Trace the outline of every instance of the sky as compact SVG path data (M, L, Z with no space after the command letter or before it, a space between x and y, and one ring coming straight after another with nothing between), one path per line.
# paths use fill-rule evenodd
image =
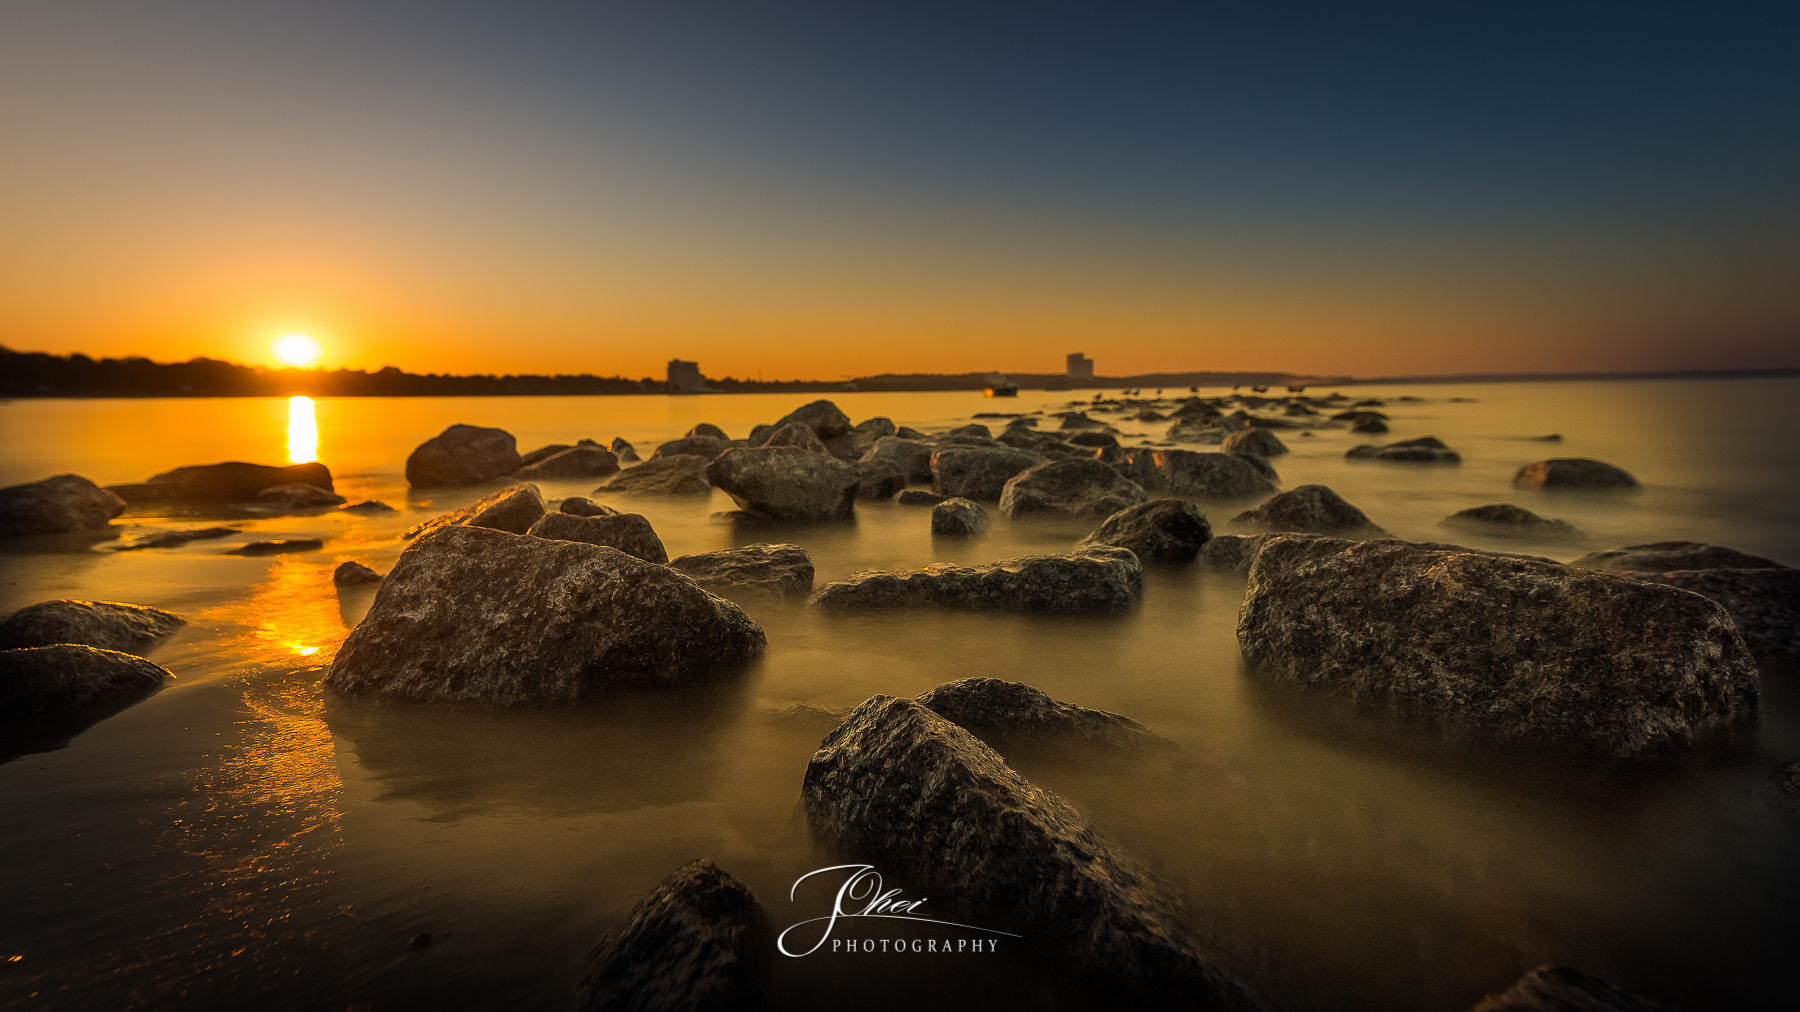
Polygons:
M298 330L320 339L327 367L656 376L677 356L715 377L832 379L885 372L1059 372L1067 352L1086 352L1102 374L1235 369L1359 375L1800 367L1800 5L1761 3L1110 4L547 2L3 0L0 15L0 344L19 350L269 363L274 338Z

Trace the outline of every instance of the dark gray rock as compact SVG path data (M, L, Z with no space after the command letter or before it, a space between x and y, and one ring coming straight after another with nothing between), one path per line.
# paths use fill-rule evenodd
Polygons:
M706 477L707 457L678 455L661 457L622 471L606 484L596 489L594 493L617 494L634 496L667 495L710 495L713 487Z
M1066 431L1084 429L1103 429L1108 428L1105 422L1094 419L1082 412L1067 412L1052 416L1061 418L1061 429Z
M1185 1007L1200 1009L1260 1008L1258 1000L1225 969L1226 958L1195 938L1177 901L1156 881L1106 842L1070 804L1026 780L974 735L914 700L878 695L867 700L825 739L807 766L800 803L811 830L831 849L877 866L880 871L930 899L936 917L1026 935L1077 969L1115 981L1126 1008L1139 991L1181 993Z
M1514 486L1529 488L1622 489L1639 487L1639 482L1627 472L1613 465L1585 458L1554 458L1526 465L1515 473L1513 481Z
M931 530L934 535L947 536L975 536L985 533L989 524L989 518L985 509L971 500L963 498L948 498L934 505L931 516Z
M583 497L570 497L560 501L558 508L558 512L579 516L604 516L617 515L620 511Z
M618 472L620 467L617 457L610 451L591 444L572 447L521 468L511 476L514 480L523 481L548 480L574 480L600 477Z
M1566 521L1542 517L1522 508L1509 504L1491 504L1460 511L1445 518L1440 525L1492 534L1513 534L1533 537L1572 540L1585 539L1586 535Z
M896 435L898 428L891 420L885 417L873 417L855 425L851 431L868 434L871 438L891 437Z
M867 500L888 500L906 488L907 478L893 461L878 460L860 461L852 466L859 479L854 493L857 498Z
M615 437L610 447L617 460L622 463L639 461L640 458L633 445L622 437Z
M896 437L921 442L928 441L930 437L926 434L918 430L905 426L898 426L894 434Z
M1266 427L1256 427L1233 433L1221 441L1221 450L1227 453L1265 457L1275 456L1289 452L1287 448L1275 434Z
M347 561L340 564L334 572L333 577L334 586L340 588L378 585L382 580L382 575L364 564L353 561Z
M728 441L709 436L689 436L660 444L652 454L652 460L674 456L695 456L707 460L711 460L731 445Z
M483 484L516 471L521 465L515 438L505 430L457 424L416 448L406 461L406 476L410 485L424 487L453 487Z
M62 599L42 602L20 609L0 623L0 649L30 648L62 643L82 644L106 650L137 654L186 625L185 620L172 613L151 607L113 602L97 602Z
M1193 560L1211 536L1211 527L1201 512L1193 503L1172 499L1155 499L1126 508L1113 514L1076 546L1078 550L1093 546L1108 546L1128 549L1143 562L1185 563Z
M795 410L776 422L772 428L777 429L791 422L798 422L810 428L821 441L827 441L842 435L850 430L850 419L830 400L819 400Z
M1726 610L1696 594L1530 558L1472 551L1453 546L1281 535L1269 537L1255 556L1237 628L1245 659L1272 678L1331 688L1365 703L1481 726L1500 736L1552 739L1623 756L1694 740L1755 715L1759 690L1757 670Z
M1357 433L1378 434L1390 431L1389 426L1383 421L1377 418L1365 417L1354 422L1351 427L1351 431Z
M854 493L860 477L853 467L828 455L790 446L738 447L726 451L706 467L707 480L727 492L745 510L782 521L819 522L850 518L854 513Z
M710 437L727 442L731 441L731 437L721 428L710 423L702 422L691 428L684 436L691 437Z
M588 956L589 968L577 987L579 1012L755 1012L764 1008L774 934L765 914L746 885L702 858L682 866L633 906L622 926L602 940Z
M813 604L829 609L885 608L931 606L976 610L1057 613L1123 612L1135 607L1142 594L1142 566L1128 550L1107 547L1090 549L1066 555L1026 556L973 567L938 564L911 571L864 571L825 586L812 596Z
M613 548L515 535L480 527L456 526L437 529L409 545L385 579L364 620L346 637L325 682L345 697L376 701L479 702L498 705L574 702L625 685L671 686L717 677L762 652L767 643L763 631L735 605L708 593L674 569L638 560Z
M334 490L330 471L322 464L315 462L280 467L239 462L227 462L218 464L189 466L154 476L145 483L113 486L108 489L132 505L248 503L266 489L295 484L313 485L329 493Z
M1691 541L1668 541L1627 546L1588 554L1573 561L1570 565L1604 571L1662 572L1677 570L1726 569L1771 569L1788 568L1775 561L1746 554L1730 548Z
M953 497L938 494L921 490L908 490L900 493L895 500L899 505L916 506L935 506L940 503L948 501Z
M21 717L73 708L105 699L152 691L172 675L160 666L133 654L66 643L38 647L0 650L0 717Z
M1469 1012L1675 1012L1670 1007L1649 1000L1603 980L1563 966L1544 964L1526 974L1504 992L1484 998Z
M1122 509L1144 502L1147 496L1143 488L1100 460L1092 458L1079 458L1038 464L1019 473L1004 484L999 503L1000 510L1011 519L1036 512L1097 519L1110 516Z
M1241 424L1226 419L1210 418L1186 418L1178 421L1166 431L1164 438L1175 441L1218 445L1229 435L1244 428Z
M339 512L361 515L374 515L399 512L392 507L383 502L372 500L366 500L361 502L349 504L340 508Z
M288 513L317 512L345 505L348 501L343 497L314 485L306 484L290 484L268 488L259 492L251 505L258 511Z
M1247 499L1275 492L1275 484L1247 459L1223 453L1204 453L1187 450L1135 448L1127 451L1120 467L1123 474L1150 492L1189 498L1224 500Z
M1111 433L1094 430L1076 431L1066 438L1066 442L1072 446L1103 448L1120 448L1117 437Z
M78 475L63 474L36 482L0 488L0 537L13 537L107 528L112 518L123 512L127 504L124 499Z
M826 446L808 426L798 422L790 422L771 431L759 445L764 446L783 446L794 447L821 454L830 454L830 450Z
M890 436L878 437L861 459L862 462L885 460L895 464L909 484L932 481L931 459L934 449L931 445L917 441Z
M1038 453L1003 447L952 446L939 449L932 454L930 461L934 491L944 495L994 503L1000 499L1006 482L1019 473L1047 459Z
M1248 464L1262 477L1270 483L1278 482L1278 474L1267 458L1260 455L1247 453L1240 451L1231 451L1230 455Z
M1038 689L1022 683L989 678L970 678L944 683L916 697L919 703L997 748L1001 743L1023 741L1051 741L1129 749L1173 745L1134 720L1108 712L1086 708L1056 700Z
M580 516L560 512L545 514L530 527L527 533L534 537L606 546L647 562L662 564L668 561L666 549L648 519L636 513L616 513L609 515Z
M1396 462L1461 464L1462 457L1435 437L1426 436L1381 446L1366 444L1357 446L1346 452L1346 459L1366 459Z
M741 547L679 557L668 564L688 576L703 588L718 592L749 592L775 597L805 596L812 592L815 570L809 555L801 546L792 544L757 544Z
M521 456L521 468L528 467L543 460L569 449L574 448L572 444L549 444Z
M1661 583L1697 593L1723 606L1732 617L1740 635L1757 660L1800 663L1800 569L1785 568L1718 568L1679 570L1653 574L1619 571L1619 575Z
M1244 512L1233 518L1232 524L1281 532L1319 533L1364 538L1387 537L1387 532L1374 524L1358 509L1344 500L1325 485L1307 484L1277 495L1253 510Z
M463 508L440 515L408 529L403 537L414 538L443 527L454 526L484 527L523 535L545 512L544 500L538 488L531 484L515 484L488 495Z
M117 551L127 551L178 547L193 541L214 539L242 533L238 529L227 527L215 527L203 529L182 531L167 531L138 537L130 543L119 547Z
M312 539L282 539L253 541L224 553L228 555L249 556L264 556L321 550L324 544L323 539Z
M1207 569L1244 575L1248 573L1256 553L1271 534L1255 535L1216 535L1205 542L1198 554L1198 562Z

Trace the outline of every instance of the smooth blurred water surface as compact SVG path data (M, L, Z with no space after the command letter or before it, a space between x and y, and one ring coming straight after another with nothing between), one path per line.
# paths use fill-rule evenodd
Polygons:
M310 414L285 399L20 400L0 405L0 485L74 471L103 484L136 481L177 466L233 459L278 464L315 450L348 498L386 500L399 514L250 520L245 537L118 554L106 543L4 546L4 610L56 597L127 601L179 611L193 624L150 655L178 680L51 750L0 763L0 959L0 1003L19 1008L568 1008L585 952L654 883L686 860L706 855L751 885L779 926L800 919L786 899L793 878L835 859L816 850L794 812L805 761L834 722L793 704L843 712L874 693L912 695L949 679L981 675L1026 681L1059 698L1132 716L1180 744L1171 755L1133 760L1022 752L1006 756L1027 776L1073 801L1119 846L1178 885L1283 1008L1456 1010L1547 959L1568 962L1693 1011L1767 1005L1795 986L1800 818L1779 806L1770 771L1800 757L1800 698L1794 671L1766 671L1759 729L1734 748L1615 765L1443 735L1258 682L1243 667L1233 631L1243 580L1188 568L1151 570L1140 610L1114 619L920 613L824 616L798 603L742 602L769 633L769 653L741 681L701 692L622 697L598 708L525 712L348 706L321 689L323 669L369 597L334 593L330 571L350 558L387 570L409 525L482 493L410 493L401 469L415 445L457 421L509 429L521 447L623 436L648 452L703 420L739 436L813 398L809 396L315 399ZM1465 456L1459 468L1345 461L1343 450L1365 440L1338 429L1278 433L1294 452L1274 459L1283 487L1325 482L1397 536L1572 558L1591 549L1651 540L1700 539L1800 565L1800 381L1782 379L1344 388L1389 400L1393 440L1435 434ZM859 503L855 523L744 532L709 519L734 504L720 492L706 500L627 500L653 522L672 556L771 539L805 544L823 583L855 571L1065 550L1089 525L1040 519L996 525L981 541L932 539L926 509ZM778 1007L1080 1007L1053 969L1014 960L875 955L779 961ZM974 412L1056 410L1073 395L1024 391L1015 403L963 393L829 395L856 421L879 414L928 431L965 423ZM1449 512L1492 502L1513 502L1589 531L1589 544L1475 540L1437 525ZM1547 494L1510 488L1516 467L1549 456L1591 456L1627 468L1645 484L1634 494ZM263 559L221 554L246 538L324 537L324 551ZM216 519L131 514L121 533L213 525ZM8 754L58 743L57 726L14 740ZM588 481L542 484L549 497L593 493ZM1124 431L1159 439L1167 423L1125 423ZM1207 506L1216 530L1245 503Z

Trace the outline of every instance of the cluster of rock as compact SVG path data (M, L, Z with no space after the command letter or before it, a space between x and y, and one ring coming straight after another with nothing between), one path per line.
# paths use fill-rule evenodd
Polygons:
M937 564L910 571L864 571L821 587L811 599L813 605L829 610L874 609L929 606L977 610L1072 614L1122 612L1136 606L1142 594L1142 565L1129 550L1093 545L1068 554L1021 557L973 567Z
M22 717L148 694L172 675L140 654L187 624L180 616L155 608L115 602L53 600L22 608L0 623L0 716Z
M1576 559L1569 565L1618 574L1632 579L1663 584L1696 593L1722 606L1731 616L1746 645L1760 661L1800 662L1800 569L1724 547L1695 542L1673 541L1635 545L1594 553Z

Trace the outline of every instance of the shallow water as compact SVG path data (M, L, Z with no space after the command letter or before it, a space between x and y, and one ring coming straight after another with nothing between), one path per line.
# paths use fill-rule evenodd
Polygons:
M1030 682L1058 698L1133 716L1180 746L1171 755L1130 760L1019 751L1008 761L1079 806L1113 842L1176 884L1271 997L1286 1008L1460 1010L1543 960L1566 961L1692 1011L1768 1005L1797 983L1800 819L1776 802L1770 770L1800 757L1800 676L1766 669L1759 727L1728 748L1620 764L1443 735L1260 682L1244 669L1233 635L1242 579L1188 569L1152 570L1140 610L1110 619L924 613L824 616L798 603L742 602L769 633L769 653L738 681L700 693L622 697L597 708L530 712L348 706L321 688L323 669L369 597L337 598L329 574L344 559L391 567L405 527L480 493L410 495L400 472L410 449L455 421L507 428L522 446L624 435L644 451L704 420L739 436L811 397L751 394L733 397L325 399L316 402L317 452L348 497L385 499L401 513L241 521L246 536L140 553L58 538L4 546L4 610L55 597L128 601L176 610L193 623L150 654L178 677L150 699L118 711L1 732L0 792L0 959L0 1004L24 1008L568 1008L585 952L655 882L686 860L706 855L753 887L779 927L816 912L786 900L795 877L836 860L815 848L794 813L804 764L833 720L790 710L797 703L841 712L875 693L911 695L953 678L983 675ZM1394 439L1436 434L1466 457L1460 468L1344 461L1349 432L1279 433L1293 452L1275 460L1283 487L1323 481L1398 536L1571 558L1597 547L1674 538L1708 541L1800 565L1800 380L1738 380L1345 388L1348 395L1424 399L1388 405ZM290 405L285 399L21 401L0 405L0 485L74 470L104 485L212 460L286 461ZM860 569L981 561L1067 548L1086 524L1001 521L979 542L932 540L923 509L860 503L855 524L742 532L708 519L734 504L717 492L708 500L636 500L674 556L768 539L804 543L823 583ZM992 957L873 954L777 960L778 1007L1080 1007L1103 998L1010 951ZM965 423L973 412L1055 409L1073 395L1024 392L1016 405L963 393L833 395L847 413L931 429ZM1592 456L1630 469L1646 487L1627 495L1533 494L1509 488L1513 469L1545 456ZM1473 540L1436 524L1453 510L1511 501L1589 531L1589 544ZM221 554L247 538L325 537L324 551L261 559ZM121 533L215 525L215 518L126 515ZM593 482L543 483L547 496L590 494ZM1208 504L1216 529L1242 506ZM1122 424L1156 438L1167 423Z

